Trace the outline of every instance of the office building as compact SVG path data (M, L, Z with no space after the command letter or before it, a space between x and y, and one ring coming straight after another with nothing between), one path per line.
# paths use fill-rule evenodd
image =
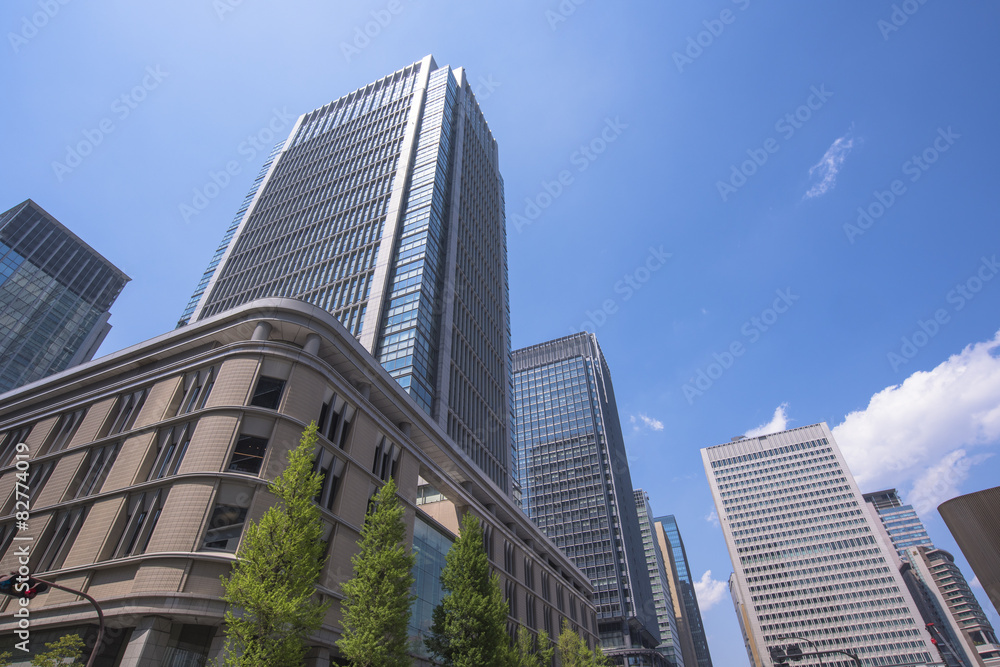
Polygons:
M917 546L934 547L922 522L912 505L904 504L896 488L863 494L865 501L875 510L900 558L906 560L908 548Z
M954 498L940 505L938 510L969 563L979 582L985 590L994 607L1000 614L1000 511L1000 486Z
M30 199L0 214L0 394L91 359L109 331L110 308L130 278L85 243Z
M944 658L964 667L973 667L980 664L977 655L989 665L1000 664L1000 660L992 663L994 655L1000 659L1000 650L992 627L951 554L946 551L934 547L921 520L912 506L905 504L896 488L864 494L864 498L885 530L885 534L900 557L900 571L925 622L934 624L942 636L936 638L946 646Z
M897 557L868 512L864 500L826 424L818 424L751 438L744 438L702 449L703 461L735 573L734 602L745 611L745 631L754 650L747 651L754 667L770 665L770 649L797 642L805 653L841 651L857 656L865 665L929 665L942 663L895 563ZM854 661L846 655L831 652L822 658L826 667L851 666ZM812 658L799 664L819 664Z
M663 656L670 667L683 667L684 663L682 650L679 643L677 620L675 616L668 571L669 565L665 562L657 543L653 519L653 514L648 495L641 489L635 489L635 498L647 567L649 574L660 637L660 643L657 649Z
M685 623L691 642L690 648L685 648L684 653L685 661L698 667L712 667L712 660L696 594L692 572L684 544L676 519L672 514L654 519L665 541L669 546L676 570L681 603L683 607ZM693 660L689 656L693 655Z
M462 69L438 65L428 57L300 117L286 141L270 156L199 283L180 323L195 322L264 296L296 298L331 312L447 432L454 442L507 493L517 487L510 474L512 458L509 315L503 182L499 171L497 146Z
M511 603L510 630L559 628L564 618L594 647L597 624L590 580L517 508L516 503L455 447L447 434L329 312L297 300L272 298L255 301L55 375L7 394L0 408L0 564L6 573L18 567L18 545L31 545L30 572L89 594L100 603L109 629L97 665L197 665L220 655L224 607L220 577L230 572L248 520L258 520L275 501L266 484L282 471L304 428L314 420L321 429L315 465L324 482L317 500L324 521L327 562L316 588L320 599L334 601L319 631L310 638L309 667L330 667L340 629L340 586L350 576L368 500L384 481L395 478L404 508L408 544L417 553L411 633L417 666L429 665L419 644L441 593L439 575L462 514L473 511L486 527L488 554ZM74 631L93 639L97 625L93 608L75 595L52 589L30 601L31 646L36 648ZM28 447L29 529L17 531L15 452L22 441ZM0 598L0 653L13 647L17 599ZM418 489L434 488L433 499Z
M663 665L663 658L657 651L659 636L633 490L609 368L593 333L582 333L514 351L513 358L518 477L521 483L520 503L527 515L585 572L594 586L603 651L621 665Z

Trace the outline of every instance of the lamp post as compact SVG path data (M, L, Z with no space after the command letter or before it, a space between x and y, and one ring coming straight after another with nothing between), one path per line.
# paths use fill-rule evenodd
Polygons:
M104 618L102 610L96 600L84 592L67 587L34 577L31 577L32 580L41 584L77 595L81 596L87 600L93 605L97 612L99 621L99 628L97 637L93 648L86 664L86 667L93 667L96 658L103 641L104 631Z

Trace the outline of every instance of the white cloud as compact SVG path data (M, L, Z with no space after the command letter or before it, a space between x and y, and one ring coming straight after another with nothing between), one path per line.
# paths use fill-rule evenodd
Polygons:
M980 582L977 575L976 575L970 583L970 586L979 588L983 590L985 590Z
M716 527L720 526L720 522L716 510L713 509L709 514L704 517L706 521Z
M749 430L745 433L745 437L752 438L779 432L787 429L788 419L786 412L787 407L787 403L781 403L776 409L771 421Z
M1000 335L999 331L992 340L973 344L929 371L916 372L898 385L891 386L875 394L865 409L848 414L842 423L833 429L833 434L862 490L912 485L907 500L925 513L941 502L960 493L960 487L970 469L993 454L973 451L996 446L1000 440Z
M804 196L805 199L821 196L834 187L840 169L854 145L854 139L850 136L851 132L849 131L845 135L835 140L818 163L809 169L810 178L816 175L820 178L819 182L814 184Z
M634 430L638 431L644 426L650 428L655 431L661 431L665 428L663 422L659 420L640 413L637 418L635 415L630 416L630 423L634 425Z
M699 607L702 611L706 611L721 601L728 594L728 583L715 580L711 578L711 570L707 570L703 575L700 580L695 582L694 585Z

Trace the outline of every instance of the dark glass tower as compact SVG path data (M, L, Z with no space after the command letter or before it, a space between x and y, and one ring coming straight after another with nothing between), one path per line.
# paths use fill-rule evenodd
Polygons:
M675 518L672 514L662 517L656 518L655 522L660 524L672 550L680 586L680 591L690 634L693 642L697 667L712 667L712 662L707 640L684 544Z
M504 200L496 144L461 68L439 67L428 57L300 117L287 140L271 155L200 282L179 324L201 320L258 298L273 296L299 298L332 313L499 487L510 493L512 451L509 317Z
M659 642L658 625L630 474L608 365L593 334L581 333L513 352L517 464L521 490L520 502L525 512L587 575L594 585L600 635L605 652L624 665L664 665L663 657L655 650Z
M130 278L76 236L30 199L0 215L0 394L91 359L109 331L110 308Z
M668 572L670 568L659 548L653 520L653 514L648 494L641 489L635 489L635 498L642 537L658 623L660 643L657 649L664 657L669 667L685 667L680 637L678 620L675 615Z

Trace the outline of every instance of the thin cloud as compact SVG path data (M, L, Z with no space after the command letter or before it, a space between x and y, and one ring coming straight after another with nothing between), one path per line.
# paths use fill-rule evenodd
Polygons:
M850 136L852 131L835 140L818 163L809 169L810 178L819 177L819 182L814 184L804 195L805 199L815 198L823 195L835 186L838 173L851 150L854 146L854 138Z
M906 497L920 513L927 513L943 501L960 494L962 484L973 467L993 455L1000 441L1000 331L991 340L972 344L929 371L917 371L898 385L891 386L873 395L865 409L849 413L842 423L833 428L833 434L862 490L892 487L911 489Z
M698 605L701 611L707 611L724 599L728 591L728 585L726 582L715 580L711 577L711 570L707 570L703 575L700 580L694 583L695 590L698 601Z
M717 512L713 509L709 514L704 517L706 521L714 526L719 527L720 523L719 518Z
M781 403L776 409L771 421L749 430L745 433L745 437L750 438L762 436L787 430L789 420L786 413L787 407L787 403Z
M659 420L640 413L637 418L635 415L630 416L630 423L632 424L635 431L639 431L644 426L655 431L660 431L664 430L664 426L663 422Z

